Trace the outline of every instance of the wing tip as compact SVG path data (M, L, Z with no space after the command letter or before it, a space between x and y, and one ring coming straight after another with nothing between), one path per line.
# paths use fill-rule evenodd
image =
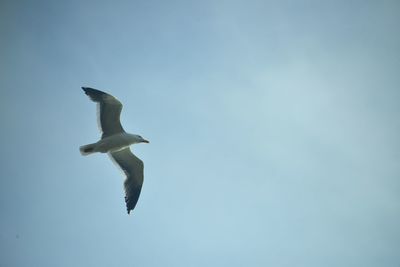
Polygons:
M96 102L98 102L102 100L104 98L102 97L108 94L104 92L93 88L89 87L82 86L81 88L85 93L87 95L91 98L90 99Z
M133 211L134 207L129 207L127 203L127 214L130 215L130 212Z
M82 86L81 88L86 94L90 89L94 89L93 88Z
M100 93L104 94L105 93L101 91L90 87L81 86L83 87L81 87L82 89L86 94L91 93Z
M137 202L137 199L136 202L131 202L131 200L127 197L125 197L126 208L127 210L128 215L130 215L130 212L133 211L136 206Z

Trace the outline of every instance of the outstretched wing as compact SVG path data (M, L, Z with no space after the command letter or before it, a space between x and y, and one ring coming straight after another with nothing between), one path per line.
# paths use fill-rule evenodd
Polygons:
M85 94L89 96L91 100L97 103L99 109L98 116L98 120L99 126L102 132L102 138L115 134L119 133L124 132L124 130L121 125L120 120L120 115L122 108L121 102L111 95L96 89L91 88L87 87L81 87L85 92Z
M128 214L134 209L139 198L143 182L143 177L144 167L143 162L132 153L129 147L122 150L115 152L110 152L109 154L112 159L116 162L124 172L126 176L126 180L124 182L125 196L125 200Z

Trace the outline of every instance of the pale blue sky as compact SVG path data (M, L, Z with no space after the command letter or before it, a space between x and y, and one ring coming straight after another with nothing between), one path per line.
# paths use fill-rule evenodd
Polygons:
M0 266L173 266L303 266L307 267L334 266L398 266L400 262L400 120L400 34L400 4L396 1L160 1L9 1L0 1L0 109L2 146L0 176ZM122 174L105 155L81 156L77 147L99 139L95 116L95 106L81 91L80 86L89 86L112 93L124 103L122 121L126 130L143 136L152 142L148 145L137 145L133 150L145 163L145 183L136 210L128 217L123 201Z

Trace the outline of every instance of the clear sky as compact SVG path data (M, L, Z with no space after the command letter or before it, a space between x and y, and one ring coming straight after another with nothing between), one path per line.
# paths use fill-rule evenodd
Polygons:
M0 85L1 152L0 159L0 266L32 267L63 266L269 266L346 267L399 266L400 262L400 74L400 5L398 1L271 1L243 0L165 1L157 0L135 1L22 1L2 0L0 4ZM80 86L89 86L112 93L123 102L122 123L127 131L141 135L152 142L135 146L134 151L145 163L145 181L137 207L130 216L126 214L123 196L123 176L106 155L81 156L78 147L99 139L95 106L81 90Z

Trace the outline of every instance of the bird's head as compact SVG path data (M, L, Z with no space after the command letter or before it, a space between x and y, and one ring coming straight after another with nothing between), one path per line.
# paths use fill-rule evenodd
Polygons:
M145 139L141 136L139 135L135 135L133 134L131 135L133 143L149 143L149 141Z

